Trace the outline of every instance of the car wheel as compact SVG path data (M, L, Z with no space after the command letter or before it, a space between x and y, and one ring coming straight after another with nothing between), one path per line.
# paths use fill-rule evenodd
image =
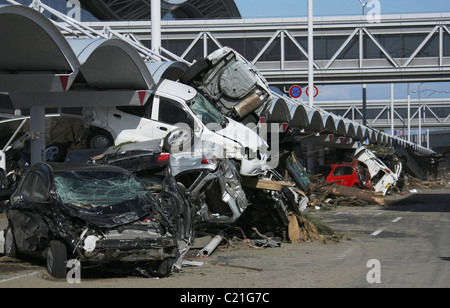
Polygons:
M91 149L104 148L106 148L114 145L114 142L112 136L107 132L103 130L97 129L96 130L92 130L86 140L86 146Z
M1 168L0 169L0 188L4 188L7 187L7 175L5 170Z
M164 149L171 153L176 152L174 153L185 151L189 151L193 147L194 143L195 137L192 130L182 129L183 128L178 128L169 133L164 139L163 144ZM183 148L188 144L188 148Z
M5 235L4 250L4 254L9 257L13 257L13 258L17 256L17 247L15 241L12 227L9 226L6 231Z
M210 68L210 62L204 59L201 59L188 68L179 79L181 83L188 85L200 74Z
M167 277L172 271L172 267L173 263L172 259L165 259L167 260L163 260L159 265L157 270L155 274L156 274L157 277Z
M46 155L46 161L55 162L60 162L64 161L65 156L67 151L61 146L55 145L48 146L45 153Z
M48 273L52 276L56 278L65 278L67 273L67 269L66 265L67 259L67 251L66 247L62 242L54 240L50 242L49 246L47 247L46 258L46 266Z

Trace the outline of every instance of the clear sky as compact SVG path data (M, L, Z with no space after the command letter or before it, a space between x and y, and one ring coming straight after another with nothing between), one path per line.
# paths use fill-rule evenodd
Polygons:
M307 16L307 0L235 0L243 18L283 17L303 17ZM450 0L380 0L381 14L423 13L450 12ZM362 6L359 0L314 0L314 15L319 16L354 15L362 15ZM369 0L361 0L366 3Z

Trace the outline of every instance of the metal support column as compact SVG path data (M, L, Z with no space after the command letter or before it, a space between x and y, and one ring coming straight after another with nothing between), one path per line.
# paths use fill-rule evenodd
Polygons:
M43 162L46 160L45 153L46 146L45 129L45 107L35 106L30 109L30 134L31 156L31 166L39 162Z
M161 49L161 0L151 0L151 47L153 52L154 52L158 55L160 55Z
M395 113L394 106L394 85L395 84L391 83L391 136L394 136L394 117Z
M411 100L410 89L410 85L408 82L408 94L407 111L407 120L408 138L408 142L411 142Z

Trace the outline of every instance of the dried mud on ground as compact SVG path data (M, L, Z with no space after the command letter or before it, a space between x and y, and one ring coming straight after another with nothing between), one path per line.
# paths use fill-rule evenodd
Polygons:
M0 288L15 288L20 287L43 288L51 287L62 288L297 288L369 287L366 280L367 269L366 262L381 251L393 251L401 244L393 238L375 239L371 236L372 227L365 224L350 224L342 222L342 215L358 212L357 219L364 218L363 213L371 213L372 219L391 214L383 207L373 205L364 207L343 206L325 211L310 212L312 216L319 218L332 228L338 227L338 232L343 232L343 236L338 240L330 240L300 241L296 243L281 242L281 246L272 246L259 247L250 241L233 239L222 243L209 257L195 257L196 253L203 244L191 249L187 259L196 263L201 262L201 266L184 266L182 271L160 279L146 278L139 276L124 276L102 272L91 269L81 269L81 283L70 284L65 279L58 280L47 275L44 262L27 259L18 260L0 256ZM386 198L390 201L395 201L401 206L402 202L408 203L407 196L394 195ZM5 227L4 215L0 215L0 227ZM381 212L385 213L379 216L373 214Z

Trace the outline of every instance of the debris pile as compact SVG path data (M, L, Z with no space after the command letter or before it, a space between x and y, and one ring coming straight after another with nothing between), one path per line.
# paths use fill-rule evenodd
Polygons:
M404 191L408 191L414 189L436 189L445 188L448 184L443 181L439 180L431 181L424 181L416 178L410 175L409 175L405 181L403 188Z
M339 185L335 183L326 183L321 185L313 186L312 190L312 194L314 194L314 199L309 204L310 207L317 208L325 205L329 207L341 205L342 206L357 206L374 205L385 206L385 198L382 193Z

